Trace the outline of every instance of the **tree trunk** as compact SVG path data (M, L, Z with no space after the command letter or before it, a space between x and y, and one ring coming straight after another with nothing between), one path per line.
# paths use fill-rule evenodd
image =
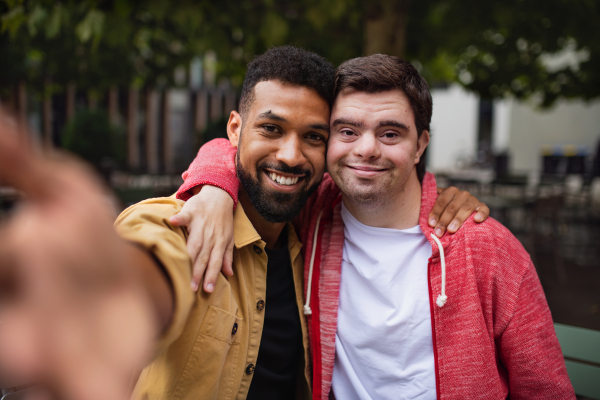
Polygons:
M403 59L406 49L406 29L408 13L409 0L376 0L366 5L365 22L365 32L364 55L368 55L380 53L399 57Z
M110 86L108 93L108 113L110 122L112 125L116 125L120 123L119 112L119 94L118 87L114 86Z
M73 118L75 113L76 93L76 85L72 82L67 84L66 91L66 122L69 123Z
M44 85L44 93L42 109L42 113L43 127L42 131L43 139L43 146L48 150L52 148L54 144L53 135L53 121L52 100L52 96L49 90L51 83L50 79L46 79Z
M148 172L153 175L158 174L159 169L158 130L158 125L157 125L159 113L159 97L157 91L150 87L146 92L145 122L146 122L145 132L146 138L146 157Z
M140 153L138 143L138 121L139 115L138 111L139 101L139 91L131 86L128 95L128 104L127 127L128 165L131 170L136 171L140 169Z

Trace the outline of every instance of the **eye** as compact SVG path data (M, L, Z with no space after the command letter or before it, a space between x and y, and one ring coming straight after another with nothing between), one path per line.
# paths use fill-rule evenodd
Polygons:
M277 126L268 124L264 124L266 125L262 125L262 128L268 132L271 133L280 133L281 131Z
M344 136L352 136L356 134L351 130L347 129L346 129L342 129L340 132L341 135Z
M381 140L387 143L396 143L400 141L401 137L401 136L398 132L394 131L387 131L380 135Z
M306 138L312 141L319 142L325 142L326 138L321 135L317 133L310 133L306 135Z

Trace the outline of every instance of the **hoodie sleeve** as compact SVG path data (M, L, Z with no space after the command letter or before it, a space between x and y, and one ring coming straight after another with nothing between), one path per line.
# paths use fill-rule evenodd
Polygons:
M234 201L234 205L237 205L239 182L236 175L235 156L237 150L225 139L214 139L204 145L200 148L196 157L187 170L182 175L184 182L180 187L176 194L177 199L187 201L192 195L193 188L197 186L210 185L218 187L224 190L231 196Z
M569 379L561 349L556 336L550 311L541 284L531 261L521 283L515 311L506 328L499 339L499 355L508 372L510 399L575 399L575 394Z

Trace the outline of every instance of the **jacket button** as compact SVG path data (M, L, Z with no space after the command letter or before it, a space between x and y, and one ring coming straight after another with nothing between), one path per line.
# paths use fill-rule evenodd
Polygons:
M260 255L260 253L261 255L263 251L262 250L259 246L255 245L254 244L253 248L256 253Z
M249 375L253 374L255 368L254 364L249 364L246 369L246 371L245 371L247 375Z
M234 323L232 330L232 335L235 335L237 332L238 328L238 324L236 323Z
M256 308L257 306L257 310L261 311L264 310L265 304L266 303L262 300L259 300L257 303Z

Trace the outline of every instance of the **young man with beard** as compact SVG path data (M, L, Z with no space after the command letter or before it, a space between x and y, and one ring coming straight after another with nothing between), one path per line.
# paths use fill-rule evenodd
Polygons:
M331 115L327 158L328 174L300 218L300 236L306 248L305 268L306 306L313 364L313 399L499 399L575 399L543 292L533 264L518 240L496 221L490 220L477 225L470 218L458 233L437 238L427 220L437 196L435 178L424 170L423 155L428 144L432 104L427 84L411 64L392 56L376 55L346 61L337 69L334 106ZM237 186L233 165L234 150L221 141L208 146L212 155L201 149L178 195L185 198L189 189L201 183L220 186L235 196ZM262 180L282 190L290 185L288 174L267 170ZM205 179L204 171L209 171L220 179ZM215 164L214 157L228 162Z

